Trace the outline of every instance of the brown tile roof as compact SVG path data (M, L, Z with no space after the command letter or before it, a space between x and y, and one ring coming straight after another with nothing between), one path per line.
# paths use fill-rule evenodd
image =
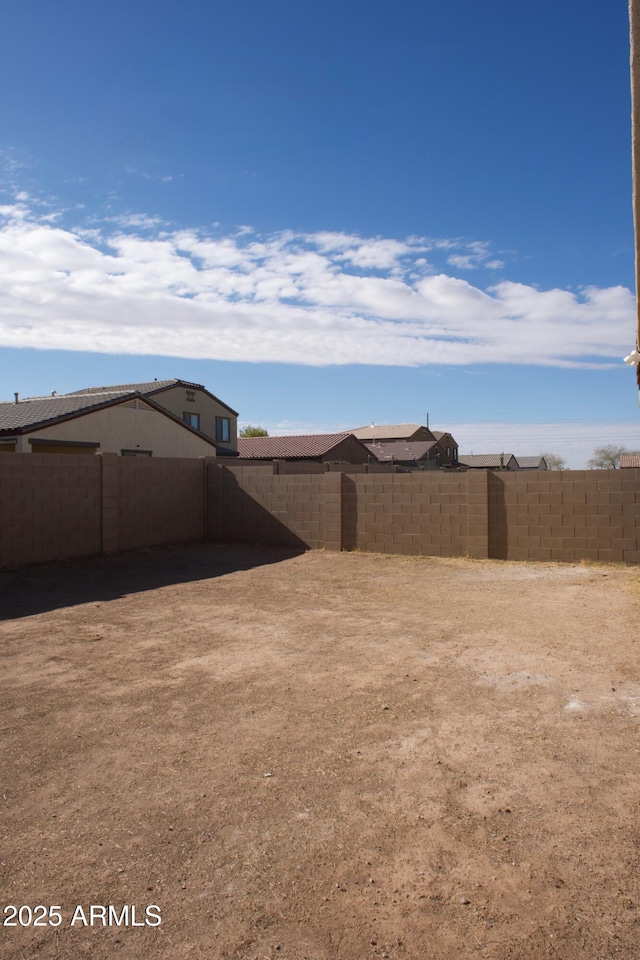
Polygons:
M339 433L335 434L297 435L290 436L238 438L238 454L240 459L302 459L322 456L326 454L350 437L351 433Z
M367 442L373 442L383 438L391 440L395 439L400 440L406 440L413 436L416 432L421 429L421 425L417 424L392 424L390 425L372 425L356 428L351 431L358 439Z
M620 460L619 464L620 468L640 468L640 454L624 454L620 456Z

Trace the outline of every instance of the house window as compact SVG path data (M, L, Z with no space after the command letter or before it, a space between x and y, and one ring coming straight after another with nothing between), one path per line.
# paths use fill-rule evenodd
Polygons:
M448 445L446 448L446 453L448 458L452 457L451 456L451 449Z
M195 391L187 390L186 393L186 401L189 402L195 402L196 398L195 395Z
M185 423L197 430L201 429L200 428L200 414L197 413L183 412L182 418Z
M457 461L458 457L458 448L453 448L453 460L456 461Z
M228 418L216 417L216 430L215 437L216 441L225 442L230 442L230 419Z

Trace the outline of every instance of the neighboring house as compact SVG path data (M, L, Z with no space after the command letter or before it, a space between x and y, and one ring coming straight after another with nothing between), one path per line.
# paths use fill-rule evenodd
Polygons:
M640 454L623 454L620 456L619 465L620 468L640 468Z
M239 438L238 443L238 455L240 460L277 460L294 461L305 460L319 462L337 462L363 464L370 462L373 458L366 446L350 433L338 433L336 434L325 434L293 436Z
M451 458L447 456L437 440L429 441L403 441L379 443L366 443L367 448L380 463L393 463L410 468L425 469L435 469L454 465Z
M519 465L520 470L547 470L548 468L545 458L542 456L522 456L518 455L516 459Z
M111 453L127 456L183 457L211 457L216 455L216 446L214 442L148 397L137 391L110 393L106 392L31 398L0 403L0 452L84 454Z
M139 383L87 388L71 393L66 396L106 394L135 391L151 398L178 418L215 441L218 446L219 453L223 455L223 450L230 451L224 455L235 455L237 448L237 412L211 393L202 385L177 379L171 379Z
M520 470L518 461L514 455L501 453L501 454L465 455L460 454L458 458L460 466L470 469L513 470Z

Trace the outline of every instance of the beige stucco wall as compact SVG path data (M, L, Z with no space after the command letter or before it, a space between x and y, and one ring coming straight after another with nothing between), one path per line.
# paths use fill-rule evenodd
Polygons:
M230 420L230 441L224 443L225 448L237 450L237 417L226 407L222 404L217 402L201 390L188 390L179 384L152 396L153 401L169 410L182 421L184 412L200 414L200 430L215 440L216 434L215 417L222 417ZM188 401L186 397L188 392L195 393L195 401Z
M187 457L194 458L215 456L215 447L140 400L133 400L126 403L96 411L63 423L38 430L20 438L19 450L26 452L32 450L28 440L42 439L99 442L98 453L121 453L121 449L132 449L151 450L154 457Z

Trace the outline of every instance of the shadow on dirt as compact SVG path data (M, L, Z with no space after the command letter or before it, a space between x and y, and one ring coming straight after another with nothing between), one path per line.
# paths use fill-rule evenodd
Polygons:
M268 564L278 563L304 553L304 548L210 543L196 543L132 551L123 554L31 565L15 570L0 571L0 621L20 618L70 606L96 601L109 601L128 595L174 584L210 579Z

